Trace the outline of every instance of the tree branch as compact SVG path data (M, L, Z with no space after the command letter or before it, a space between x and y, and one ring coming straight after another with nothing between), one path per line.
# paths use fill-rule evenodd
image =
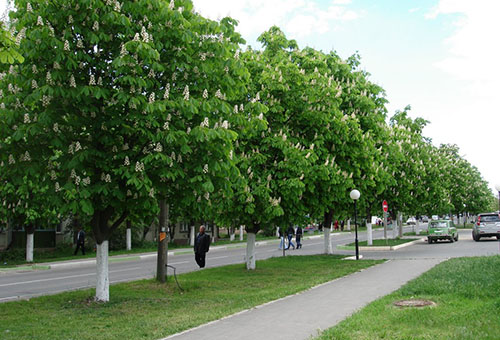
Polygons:
M124 211L121 216L114 222L110 228L110 234L113 233L116 228L123 223L123 221L127 218L129 214L128 211Z

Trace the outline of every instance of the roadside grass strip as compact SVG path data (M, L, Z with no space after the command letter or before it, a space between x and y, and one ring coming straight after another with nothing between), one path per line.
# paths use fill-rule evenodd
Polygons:
M500 256L489 257L455 258L442 263L415 279L411 281L395 292L375 301L332 328L322 333L316 340L337 339L354 339L358 340L379 339L500 339ZM400 300L409 301L429 301L436 304L424 307L398 307L393 304Z
M409 245L419 241L421 238L408 238L402 239L396 238L398 239L374 239L372 245L368 247L367 241L359 241L358 244L360 250L395 250L406 245ZM345 250L355 250L355 243L351 243L344 245L338 245L336 249Z
M262 304L285 297L382 262L374 260L358 261L342 261L342 256L315 255L317 256L290 256L273 258L257 262L257 270L247 271L244 264L240 264L206 269L189 273L178 275L179 283L184 291L179 291L173 278L169 276L167 284L163 285L151 279L118 284L110 286L110 303L97 303L93 301L95 290L89 289L33 298L27 301L8 302L0 304L0 338L6 340L17 339L159 339Z

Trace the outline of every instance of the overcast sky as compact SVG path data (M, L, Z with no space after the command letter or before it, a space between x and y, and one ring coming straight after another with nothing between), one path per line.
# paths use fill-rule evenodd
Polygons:
M500 111L496 99L500 99L500 42L499 0L194 0L195 9L203 15L217 20L228 15L239 21L238 30L249 44L258 49L257 37L274 24L278 26L286 33L288 38L297 40L300 47L310 46L325 52L336 50L344 59L358 51L362 59L362 67L371 73L371 80L384 88L387 94L389 115L408 105L412 106L411 117L425 117L430 123L423 134L431 138L436 146L442 143L457 144L465 158L479 169L492 188L500 181ZM7 1L0 0L0 9L2 13Z

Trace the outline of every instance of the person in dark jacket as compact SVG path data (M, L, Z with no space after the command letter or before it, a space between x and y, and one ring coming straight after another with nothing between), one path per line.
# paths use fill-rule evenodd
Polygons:
M82 253L82 255L85 255L85 233L82 228L79 228L79 231L77 235L77 238L76 242L77 246L75 250L74 255L77 255L79 249L81 249Z
M278 229L280 241L279 250L283 249L284 247L284 235L283 231L281 227L278 228Z
M302 248L301 239L301 238L303 234L302 228L299 226L298 225L296 232L296 237L297 249L298 249Z
M200 268L204 268L205 266L205 260L206 254L209 250L210 242L211 244L210 236L206 234L205 233L205 226L201 225L203 226L200 226L199 232L195 238L194 248L195 256L195 260L197 264L198 264Z
M294 250L295 249L295 245L293 244L292 239L295 234L295 231L292 225L290 225L287 231L288 239L288 247L286 248L287 250L292 246Z

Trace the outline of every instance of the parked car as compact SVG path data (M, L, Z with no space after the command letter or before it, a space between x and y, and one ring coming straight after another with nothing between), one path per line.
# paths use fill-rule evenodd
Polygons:
M407 225L416 225L416 218L414 217L410 217L406 222Z
M436 242L443 239L448 240L453 243L454 241L458 241L458 231L454 224L452 220L434 220L429 223L428 230L428 235L427 239L429 244Z
M427 223L429 219L428 220L428 216L424 215L421 219L423 223Z
M437 215L432 215L432 220L439 220L439 216Z
M319 229L315 226L311 224L303 228L304 233L307 232L313 232L318 230Z
M495 212L496 213L482 213L478 215L476 223L474 225L472 233L473 239L478 242L482 237L492 237L496 236L496 238L500 240L500 214Z

